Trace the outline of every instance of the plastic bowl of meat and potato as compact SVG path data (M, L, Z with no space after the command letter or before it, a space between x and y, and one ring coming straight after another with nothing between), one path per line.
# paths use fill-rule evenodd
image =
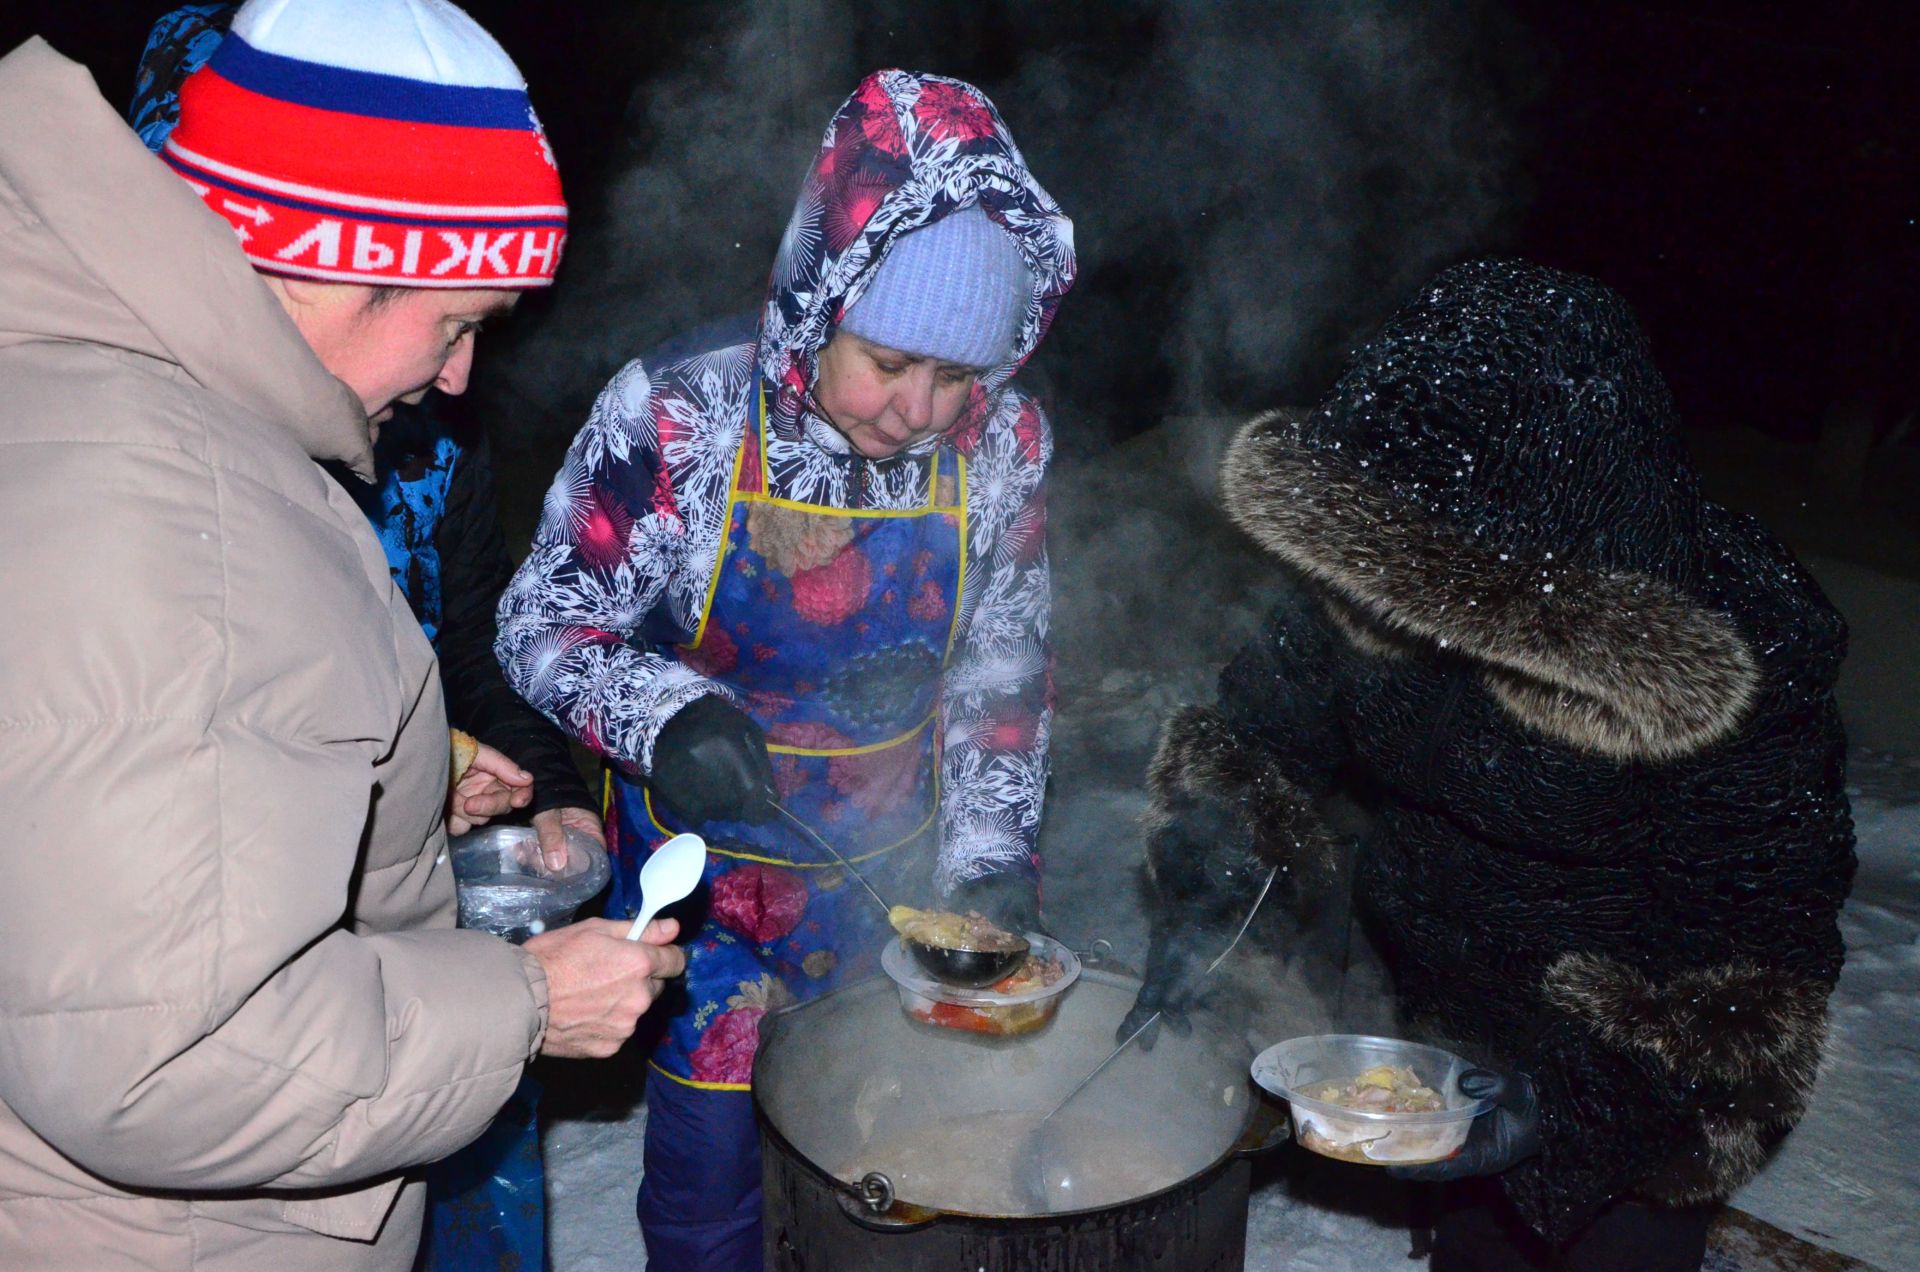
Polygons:
M993 1037L1014 1037L1035 1032L1050 1022L1060 1006L1061 998L1081 974L1081 964L1075 953L1059 942L1038 933L1026 933L1030 948L1027 964L1013 975L1018 985L1010 988L1007 981L977 989L947 984L931 976L903 946L901 939L889 940L881 956L882 969L896 985L903 1011L921 1023ZM1045 967L1044 977L1031 974Z
M1475 1066L1439 1047L1379 1036L1334 1034L1295 1038L1271 1046L1255 1058L1250 1072L1258 1085L1289 1103L1297 1142L1312 1151L1340 1160L1364 1164L1416 1164L1442 1160L1460 1149L1474 1120L1493 1106L1490 1100L1471 1097L1461 1090L1460 1077Z
M546 867L540 851L537 832L526 826L488 826L450 840L449 849L457 889L460 926L490 932L517 943L541 932L570 923L580 907L604 889L611 877L607 851L592 838L570 827L564 832L569 857L557 872Z

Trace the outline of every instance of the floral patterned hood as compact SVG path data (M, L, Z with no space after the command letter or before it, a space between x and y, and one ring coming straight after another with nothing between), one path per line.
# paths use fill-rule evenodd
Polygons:
M956 430L979 426L998 392L1038 346L1077 272L1071 222L1033 177L996 108L978 89L956 79L885 69L865 78L830 121L781 243L773 272L758 345L759 365L776 394L769 404L769 423L780 436L797 437L805 399L814 384L818 353L830 340L843 314L861 295L895 239L975 203L1013 235L1035 281L1011 361L980 376Z

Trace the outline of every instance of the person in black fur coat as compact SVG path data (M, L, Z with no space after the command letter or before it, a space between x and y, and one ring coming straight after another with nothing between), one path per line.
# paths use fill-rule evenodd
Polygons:
M1305 906L1337 853L1314 802L1337 787L1365 792L1377 816L1354 865L1355 906L1387 959L1409 1028L1505 1070L1526 1097L1483 1119L1462 1157L1426 1173L1458 1181L1436 1234L1435 1267L1698 1266L1710 1204L1741 1186L1806 1107L1823 1046L1826 1001L1843 961L1837 918L1855 866L1834 684L1847 639L1843 621L1787 549L1753 521L1704 500L1675 428L1670 396L1626 303L1596 281L1519 262L1478 262L1447 270L1401 310L1308 417L1260 416L1240 432L1223 465L1223 499L1231 518L1303 580L1222 674L1216 706L1183 708L1167 722L1151 771L1147 872L1152 934L1146 987L1130 1020L1189 1005L1203 969L1275 864Z

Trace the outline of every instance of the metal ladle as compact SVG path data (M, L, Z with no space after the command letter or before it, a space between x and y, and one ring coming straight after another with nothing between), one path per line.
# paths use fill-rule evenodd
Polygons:
M1015 933L1017 945L1006 951L983 951L940 946L902 935L902 942L918 964L931 976L945 984L972 989L984 988L1003 979L1023 964L1032 948L1024 936ZM768 804L774 811L841 866L861 885L890 920L892 908L857 868L807 823L789 810L770 791L767 795Z
M1016 1182L1038 1213L1051 1213L1054 1192L1071 1192L1072 1182L1070 1171L1054 1171L1049 1148L1048 1125L1122 1053L1161 1018L1163 1011L1156 1010L1122 1040L1027 1132L1014 1156L1014 1174ZM1202 978L1209 975L1221 965L1241 940L1271 889L1279 871L1277 864L1270 872L1233 938L1205 969Z

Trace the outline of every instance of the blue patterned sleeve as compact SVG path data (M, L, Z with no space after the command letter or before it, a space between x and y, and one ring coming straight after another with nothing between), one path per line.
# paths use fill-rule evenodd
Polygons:
M573 738L641 775L650 769L654 740L665 721L692 699L724 691L671 654L666 596L690 571L709 567L690 560L689 537L661 452L652 383L639 360L625 366L603 390L549 490L531 550L500 599L495 651L514 689Z
M943 894L969 880L1004 872L1038 876L1037 838L1045 792L1053 698L1049 568L1045 544L1045 469L1053 448L1049 426L1038 404L1011 392L982 435L968 462L968 572L960 604L959 635L944 679L940 712L942 734L940 846L935 882Z
M179 91L185 79L206 63L225 36L239 5L228 3L189 4L165 14L152 27L136 73L135 90L128 109L129 123L150 151L159 152L179 119Z

